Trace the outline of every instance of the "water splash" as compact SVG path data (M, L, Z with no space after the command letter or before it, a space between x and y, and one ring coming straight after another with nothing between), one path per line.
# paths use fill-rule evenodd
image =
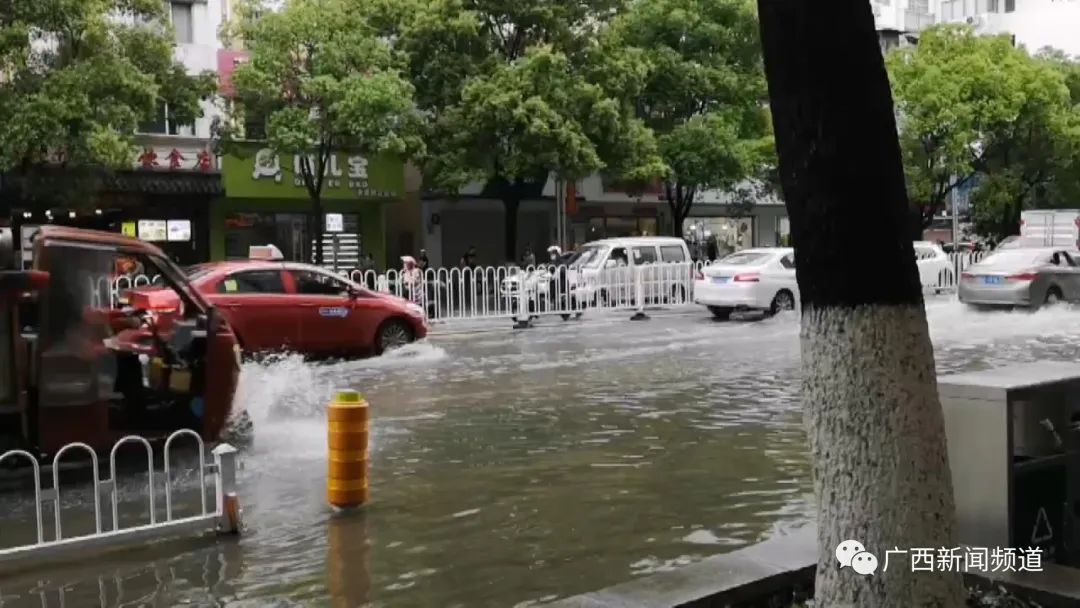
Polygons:
M447 358L446 351L427 342L421 342L408 345L376 358L315 364L305 361L301 356L293 354L277 356L258 362L249 362L243 366L235 399L236 411L246 411L257 427L272 424L289 424L298 419L309 419L321 413L336 391L350 387L345 379L372 372L380 375L380 370L399 370L404 367L429 365Z

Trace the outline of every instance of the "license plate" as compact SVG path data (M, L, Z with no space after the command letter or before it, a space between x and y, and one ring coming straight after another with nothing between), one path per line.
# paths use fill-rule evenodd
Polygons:
M984 276L982 281L986 284L1000 284L1003 282L1002 277L994 276Z
M716 283L720 284L725 283L728 281L728 277L713 277L713 282Z

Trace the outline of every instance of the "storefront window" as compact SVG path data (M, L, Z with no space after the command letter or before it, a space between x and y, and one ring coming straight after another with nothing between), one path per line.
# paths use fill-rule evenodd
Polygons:
M683 227L692 252L697 259L706 260L715 260L734 252L754 246L753 217L716 217L712 218L690 218Z
M245 213L233 213L227 215L225 221L226 236L225 241L225 253L227 259L247 259L250 246L266 245L274 242L276 238L273 214ZM280 244L274 243L280 248Z
M600 217L596 217L588 219L588 230L585 242L606 238L606 232L604 222L604 218Z
M776 242L779 246L783 246L787 247L791 246L790 222L788 217L781 217L777 218L776 237Z
M642 236L658 236L658 220L654 217L630 217L624 216L610 217L596 217L590 218L585 222L576 223L572 226L573 246L605 238L616 238Z
M606 234L607 238L631 237L637 235L638 227L637 218L613 217L608 217L606 220Z
M250 246L275 245L287 261L309 262L315 238L309 234L308 215L296 213L231 213L226 216L226 259L247 259ZM343 231L339 233L324 233L323 256L325 263L343 267L354 267L358 263L360 252L360 223L358 214L342 214Z

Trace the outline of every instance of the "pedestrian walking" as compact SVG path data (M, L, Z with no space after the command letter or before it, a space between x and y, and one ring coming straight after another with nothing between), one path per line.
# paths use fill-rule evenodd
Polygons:
M524 253L522 257L522 265L524 268L535 267L536 265L536 257L532 249L531 245L527 245L524 250Z
M411 256L402 256L401 259L403 266L400 277L402 289L402 296L419 305L423 308L424 304L423 276L418 267L415 259Z

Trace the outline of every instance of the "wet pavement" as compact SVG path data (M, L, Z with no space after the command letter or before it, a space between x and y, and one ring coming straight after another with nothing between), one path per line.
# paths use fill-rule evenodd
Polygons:
M256 445L245 454L240 493L250 531L238 541L168 543L31 576L0 581L0 606L60 606L61 589L65 606L305 606L309 605L374 606L526 606L595 589L732 550L808 521L810 485L798 399L798 320L793 314L756 322L713 323L705 314L654 317L650 322L542 320L532 331L442 335L381 359L313 366L292 358L244 368L242 396L256 424ZM1049 310L1037 313L969 313L950 301L934 301L927 307L940 371L975 369L1041 358L1080 360L1080 310ZM372 404L371 505L351 517L332 517L325 505L325 405L337 388L359 388ZM1 500L0 538L7 544L13 527L26 531L31 509L9 495ZM136 499L140 478L124 484L131 501Z

